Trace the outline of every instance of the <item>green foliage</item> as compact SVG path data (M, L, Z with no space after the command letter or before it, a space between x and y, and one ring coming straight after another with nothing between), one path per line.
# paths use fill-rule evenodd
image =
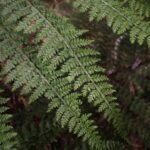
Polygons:
M81 103L79 99L78 98L78 94L76 93L71 93L71 86L66 81L61 78L60 80L57 74L48 74L49 78L47 79L40 70L37 69L37 68L23 52L22 50L18 48L18 44L8 37L9 36L7 33L3 33L4 39L3 43L1 41L1 46L4 44L1 55L1 61L7 61L7 62L3 68L2 74L6 76L6 82L8 83L13 82L13 90L15 90L22 87L22 91L20 91L24 94L31 93L30 98L30 102L37 100L40 96L44 95L46 97L50 100L51 100L48 109L49 112L53 109L57 108L56 117L63 127L67 124L69 126L69 130L80 136L84 136L84 139L89 141L91 145L95 146L100 143L100 138L96 130L95 131L96 127L93 125L93 121L90 121L89 118L91 116L84 114L82 115L79 107ZM58 75L61 76L60 72ZM8 46L9 48L5 47ZM7 58L10 57L9 59Z
M42 45L40 45L40 49L38 52L38 57L42 62L48 68L50 73L54 70L58 70L62 72L56 74L60 74L67 75L66 79L71 83L73 83L74 89L75 91L79 89L82 91L83 96L88 97L88 101L98 108L98 111L103 112L105 117L110 121L112 120L113 124L117 128L119 132L123 131L120 126L122 121L121 120L122 116L120 116L120 111L117 105L116 98L112 96L114 91L111 85L106 81L108 81L107 77L103 75L104 69L96 65L100 60L99 53L91 49L82 47L85 46L91 41L84 40L79 37L85 31L76 30L73 26L69 24L64 20L58 17L56 17L51 13L48 12L44 6L37 1L34 1L34 3L26 2L23 1L24 4L23 9L20 4L20 10L17 6L18 2L15 6L13 1L14 9L9 2L6 8L5 6L2 14L8 18L6 22L13 23L8 20L14 18L9 14L14 11L15 14L21 14L20 11L26 8L30 9L27 14L23 14L23 18L16 28L17 31L22 31L26 34L36 33L36 36L33 42L35 44L42 42ZM22 17L17 15L16 19L17 18ZM17 9L18 10L14 10L16 5ZM9 11L7 14L7 9ZM64 86L65 83L61 85ZM66 89L62 91L67 91ZM72 97L68 97L69 99Z
M86 86L83 86L83 95L90 95L89 101L95 101L95 105L101 104L99 110L107 110L107 108L114 111L116 103L114 98L110 96L113 92L111 86L105 82L108 79L102 75L97 75L105 70L103 68L97 67L96 64L99 60L98 55L98 53L91 49L83 49L82 46L87 45L88 41L80 39L75 39L78 35L82 34L82 31L76 31L74 27L69 24L67 24L61 19L54 17L52 14L48 13L44 17L45 6L42 10L42 6L35 3L34 6L29 2L27 2L27 6L31 7L30 12L19 24L15 30L19 31L23 30L27 35L33 32L37 32L36 37L33 43L39 42L44 40L44 42L40 48L38 56L45 64L51 59L50 64L47 64L49 71L55 70L61 66L61 70L64 74L67 73L69 74L68 79L70 81L75 81L74 86L75 90L79 88L86 83ZM6 15L7 9L14 11L14 8L9 4L8 8L6 7L2 13ZM113 114L108 112L107 111L105 115L107 116ZM104 84L101 87L101 81ZM113 103L111 107L109 103ZM94 92L90 94L89 91ZM17 9L16 15L19 10ZM14 5L13 1L14 7L19 5ZM9 16L11 12L7 14ZM38 24L40 20L41 24ZM31 22L35 22L32 25ZM110 116L111 119L114 116ZM22 10L22 6L20 9ZM9 17L12 18L12 16ZM74 79L77 78L77 80ZM101 99L101 101L98 100ZM118 110L115 111L118 112Z
M150 1L148 0L147 1L143 0L125 0L125 2L129 4L130 8L133 9L133 10L141 15L145 15L143 16L148 17L150 16L150 10L149 9L150 5Z
M57 143L57 139L60 135L60 130L57 126L56 128L56 122L51 120L53 119L50 117L43 117L37 125L37 123L32 121L32 125L31 122L24 122L23 126L21 127L18 126L19 137L18 137L20 145L20 149L28 150L37 149L41 150L42 149L46 146L44 145L50 145L52 143L55 145L52 147L51 148L55 149L56 145L55 143Z
M12 116L9 114L7 112L9 108L6 106L8 101L10 100L6 98L5 98L1 96L0 97L0 149L3 150L11 150L9 149L15 150L18 148L16 147L18 143L17 142L17 134L13 128L10 121ZM0 94L2 94L3 90L1 88L0 90Z
M104 113L105 118L112 122L119 132L122 132L122 128L119 128L122 124L120 112L116 100L112 95L114 91L108 81L108 79L103 75L104 69L95 65L99 60L98 56L99 56L98 52L88 48L82 48L91 42L82 39L78 36L85 32L85 31L76 30L72 25L66 22L66 20L55 16L46 9L45 6L37 1L32 2L23 0L19 1L9 1L1 1L3 9L2 14L2 18L4 25L8 27L7 33L1 29L1 34L2 38L1 47L2 51L1 56L1 62L5 62L2 73L6 78L6 83L12 83L12 89L15 90L21 88L21 94L30 94L30 104L42 96L44 96L50 100L48 107L48 113L55 109L56 109L56 119L61 125L63 127L67 125L70 131L79 136L82 136L84 141L88 141L90 146L97 149L109 149L118 145L113 142L102 141L97 129L97 127L91 119L91 115L87 114L81 113L80 106L83 102L79 99L82 95L88 97L88 101L98 108L99 111ZM11 33L12 31L10 25L15 27L15 31L20 32L20 34L24 34L25 39L21 39L20 36ZM31 45L27 39L35 32L35 37L31 43ZM19 40L24 40L28 46L23 45ZM82 94L78 93L78 89L82 90Z
M137 134L146 143L149 139L148 129L145 125L149 117L149 109L145 106L150 104L139 100L139 98L129 98L125 105L128 109L120 111L124 104L119 104L115 96L116 92L111 84L109 84L109 80L105 73L105 69L99 65L101 57L100 53L96 50L92 49L92 45L90 40L86 40L82 38L87 31L77 29L64 17L57 17L44 3L39 0L1 0L0 5L0 61L2 68L1 74L5 84L10 85L13 92L16 92L25 97L26 109L30 109L27 105L32 106L37 103L40 105L40 100L45 102L45 109L41 108L45 114L49 116L55 114L55 117L48 118L37 123L30 121L25 122L17 121L16 130L19 134L19 141L20 145L19 149L48 149L45 145L49 146L57 137L57 133L58 129L53 125L57 122L60 126L76 136L79 141L82 137L83 143L80 148L77 145L76 149L86 149L88 143L89 149L106 150L122 150L128 148L130 144L130 134ZM121 34L129 30L131 42L135 42L137 40L139 44L143 44L145 39L150 46L149 27L149 21L145 21L149 16L149 12L147 3L140 5L142 1L135 2L134 0L130 1L94 0L75 0L74 7L79 7L82 12L89 11L91 20L95 19L99 20L106 18L108 25L113 27L114 32ZM102 125L95 119L95 114L101 115L102 122L106 122L106 131L103 131ZM127 87L121 87L117 94L120 100L121 89L127 97L130 96L129 91L124 89ZM133 81L138 86L142 81L138 80L140 76L133 76ZM57 132L51 137L49 133L53 134L53 128ZM135 114L139 117L132 118ZM26 143L30 144L25 148ZM129 114L125 112L129 110ZM144 123L140 123L141 119ZM49 142L47 138L51 140Z
M77 15L73 15L70 17L73 21L78 27L83 28L89 29L87 36L96 39L93 45L95 49L99 50L101 52L102 62L106 69L106 71L111 80L114 84L117 90L116 94L120 103L121 109L125 116L124 121L127 125L126 130L128 133L129 143L133 143L133 147L140 147L146 150L149 149L150 140L149 119L149 101L150 83L149 76L150 72L149 57L149 50L146 45L140 46L136 44L131 45L129 41L127 35L119 36L113 34L110 28L106 24L105 20L98 22L88 22L88 16L84 15L82 16L77 11ZM99 122L99 127L101 124ZM77 18L80 17L80 19ZM116 48L117 45L117 50ZM126 148L129 149L131 148Z
M149 13L149 5L145 5L147 4L146 0L145 2L137 1L135 2L134 0L130 1L129 2L130 7L125 5L124 6L124 1L115 0L117 1L111 0L75 0L74 5L76 7L82 12L84 12L88 11L90 16L90 20L96 20L98 21L103 19L106 18L108 26L111 26L114 32L118 34L121 34L125 32L129 31L130 39L131 43L133 43L136 41L141 45L143 44L145 40L146 40L149 47L150 47L150 34L149 36L150 30L150 23L149 21L145 21L143 15L140 15L137 13L140 9L140 14L145 14L147 17Z

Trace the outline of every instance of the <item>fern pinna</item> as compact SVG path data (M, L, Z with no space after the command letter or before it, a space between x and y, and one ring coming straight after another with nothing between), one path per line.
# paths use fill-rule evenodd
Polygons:
M6 105L9 100L8 98L3 98L5 97L0 96L0 149L3 150L11 150L9 149L16 150L17 148L17 144L18 146L17 139L17 134L14 129L10 124L11 117L12 117L11 115L7 113L8 108L9 109ZM0 94L4 93L3 92L2 88L0 88Z
M120 34L129 31L130 39L131 43L133 43L137 41L141 46L144 42L146 40L149 47L150 47L150 22L145 20L144 17L149 15L149 4L147 4L148 9L143 9L141 5L139 6L141 3L146 7L146 5L143 4L147 3L144 1L143 3L143 0L135 2L134 0L130 1L129 2L129 6L126 7L127 4L128 6L128 1L126 5L126 1L112 0L74 0L74 6L78 8L81 12L85 12L88 11L90 15L90 19L91 21L95 19L96 20L98 21L103 19L106 18L108 26L111 26L114 32ZM142 12L139 14L139 10L143 11L147 11L146 12ZM143 14L144 15L139 15L141 14ZM133 8L134 6L134 10Z
M145 17L149 17L150 15L150 10L149 9L150 5L150 1L148 0L147 1L143 0L137 0L139 1L135 0L126 0L125 3L125 4L129 4L129 7L135 11L139 14L144 16Z
M99 62L99 54L95 51L91 49L82 47L87 45L89 41L78 38L84 31L77 30L64 19L55 16L47 10L44 5L37 0L32 2L24 0L6 0L1 2L3 8L2 15L3 24L9 28L4 30L2 26L2 32L5 36L1 44L1 61L5 63L2 74L6 76L6 82L13 82L13 91L21 87L22 94L30 94L30 102L34 102L43 95L50 100L48 108L48 112L49 112L56 108L56 118L63 127L67 125L70 131L80 136L89 143L90 146L97 149L119 149L118 142L102 140L100 135L98 132L97 127L91 119L91 115L82 113L80 107L82 103L80 99L82 96L87 97L89 102L96 106L100 112L103 112L105 117L114 124L119 133L122 131L122 116L118 107L116 100L112 95L114 91L112 87L108 82L108 79L103 75L104 69L100 67L95 63ZM27 40L34 32L35 36L32 41ZM12 33L15 26L15 32L17 31L21 36ZM24 40L25 44L20 43ZM29 46L25 46L27 42Z

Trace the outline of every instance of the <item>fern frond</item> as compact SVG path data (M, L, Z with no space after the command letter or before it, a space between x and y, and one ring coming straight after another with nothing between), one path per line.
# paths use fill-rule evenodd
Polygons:
M15 4L14 1L10 3L8 2L5 7L2 13L6 17L10 20L6 23L12 23L9 18L11 18L13 14L19 14L21 10L26 8L30 10L28 14L16 17L16 18L21 17L23 21L14 20L20 23L18 25L16 28L17 31L22 31L26 34L37 33L33 43L37 44L38 42L43 43L38 52L38 59L41 59L44 64L49 70L56 70L61 68L61 73L65 75L68 74L67 79L70 83L74 85L74 90L81 90L83 96L88 98L88 101L98 108L98 112L103 112L105 117L116 127L119 132L124 131L122 128L122 117L115 97L111 96L114 92L112 87L108 82L107 77L103 75L104 69L96 64L100 60L98 52L92 49L82 48L91 42L90 41L84 40L79 37L84 31L76 30L73 26L66 22L66 20L55 16L47 10L43 4L40 4L38 0L36 0L31 3L30 1L22 1L22 6L21 4L19 9L17 4L15 9L13 7L12 11L6 14L6 8L10 6L10 4ZM56 106L60 104L55 103ZM63 112L63 105L62 107L61 107Z
M17 138L17 133L16 133L11 125L9 125L10 123L10 118L13 117L9 114L7 114L7 110L9 109L6 105L9 99L5 98L1 96L2 92L3 92L1 88L0 90L0 149L3 150L11 150L9 149L16 150L17 148L17 140L16 136Z
M9 82L13 84L13 89L15 90L21 88L23 94L30 94L30 102L36 101L39 97L44 96L49 99L50 103L49 102L48 112L51 112L54 108L56 111L56 118L60 123L62 127L67 126L69 127L70 132L72 132L78 136L82 136L84 140L88 142L91 147L97 149L102 149L102 147L110 147L114 147L118 145L115 141L110 142L108 141L106 146L106 141L103 141L97 130L97 126L94 125L93 120L89 119L91 115L81 113L80 107L81 103L79 99L79 94L72 92L72 87L65 77L63 79L62 73L54 70L45 70L45 66L44 68L40 66L41 62L38 67L37 65L39 60L35 59L31 59L24 51L25 49L20 45L19 40L17 43L12 39L15 39L15 35L8 35L11 33L5 32L1 26L1 40L0 46L1 48L1 62L5 62L2 74L6 76L6 82Z
M134 10L136 11L134 12L138 12L137 13L146 17L149 17L150 15L150 1L148 0L149 1L141 0L126 0L126 3L128 3L131 9Z
M123 32L129 31L131 44L137 41L141 46L145 40L146 40L149 47L150 47L150 22L143 19L145 18L134 11L136 10L131 7L136 7L137 3L131 2L129 3L135 6L130 7L126 7L124 6L124 2L120 2L119 0L113 1L115 0L75 0L74 5L76 7L82 12L88 11L90 15L90 19L91 21L95 19L96 20L98 21L103 19L106 18L108 26L111 26L114 32L120 34L125 33Z

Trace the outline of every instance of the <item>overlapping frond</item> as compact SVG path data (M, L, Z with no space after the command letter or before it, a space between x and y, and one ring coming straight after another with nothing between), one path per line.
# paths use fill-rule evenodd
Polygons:
M11 125L10 122L12 116L11 115L7 113L8 108L9 109L6 105L9 99L2 97L1 95L3 91L0 87L0 149L3 150L8 150L12 149L13 150L17 150L17 134Z
M91 103L96 107L97 107L99 112L103 112L105 117L114 124L118 131L122 131L122 117L115 97L111 96L114 92L112 87L108 82L107 77L103 75L104 69L96 64L100 61L99 53L89 48L83 48L91 41L81 39L80 36L84 31L77 30L63 19L55 16L47 10L44 6L40 4L38 0L31 1L20 0L22 1L2 1L6 5L2 13L3 16L7 18L6 22L8 23L19 22L16 28L17 31L21 31L30 36L32 32L36 34L35 38L32 42L37 45L41 44L38 53L38 59L42 60L43 66L47 65L49 72L55 70L61 70L60 73L67 77L67 81L74 85L74 91L78 90L82 91L82 95L88 98L89 103ZM64 109L62 105L59 111L63 111ZM55 105L58 107L59 103L55 101ZM23 14L19 13L23 10L25 10ZM17 20L20 18L21 21ZM70 99L70 97L67 98Z
M141 5L140 6L138 5L142 2L134 1L129 2L131 7L125 7L124 5L124 1L115 0L117 1L111 0L75 0L74 5L76 7L82 12L84 12L88 11L90 15L90 20L96 20L98 21L103 19L106 18L108 26L111 26L114 32L120 34L129 31L131 44L132 42L133 44L136 40L140 45L145 41L147 41L148 46L150 47L150 22L144 20L144 16L143 15L139 15L135 10L135 8L138 12L139 10L143 11L143 9L147 12L143 12L141 13L146 13L148 16L149 8L145 10ZM141 4L144 5L146 8L146 0L145 3ZM134 6L134 10L133 8Z
M63 77L61 72L57 70L50 70L47 61L43 66L41 56L40 58L34 57L35 53L30 57L27 52L32 51L32 47L24 48L20 42L15 39L15 34L10 36L1 26L1 40L0 45L1 51L0 56L1 54L0 61L5 62L3 66L2 75L6 76L6 82L12 84L13 90L21 89L22 94L26 94L30 95L30 102L36 101L39 97L44 96L49 99L48 113L49 112L55 109L56 111L56 120L61 123L61 127L68 126L70 132L72 132L80 137L81 135L83 138L83 140L88 141L89 145L94 148L98 149L102 149L102 147L108 148L108 147L112 148L118 145L115 141L110 142L102 141L100 136L97 130L97 128L93 123L93 122L90 118L91 114L82 114L80 108L81 102L79 99L79 94L72 91L72 87L66 78Z

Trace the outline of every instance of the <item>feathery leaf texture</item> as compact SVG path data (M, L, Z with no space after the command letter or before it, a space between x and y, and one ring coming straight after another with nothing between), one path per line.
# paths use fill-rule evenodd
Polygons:
M7 114L7 110L10 109L6 106L6 102L7 103L9 99L5 98L1 96L0 97L0 149L3 150L8 150L13 149L11 150L15 150L17 149L16 145L17 147L17 134L14 130L12 126L10 124L11 115L9 114ZM0 87L0 95L1 95L3 91Z
M138 11L139 11L140 8L142 12L142 6L139 8L138 6L138 2L134 3L134 0L130 2L129 2L131 7L125 7L124 5L124 1L122 2L118 0L74 0L74 5L77 9L78 7L80 11L83 12L89 11L90 19L91 21L94 20L94 19L98 21L103 19L106 18L108 26L111 26L114 32L118 34L121 34L125 32L129 31L130 39L131 43L133 43L137 41L141 46L144 42L146 40L149 47L150 47L150 21L145 21L143 15L139 15L135 10L137 7ZM148 9L145 13L147 14L149 10L149 7ZM134 10L133 7L135 8Z
M40 59L44 65L41 68L45 65L47 66L49 72L46 73L50 74L55 70L62 72L56 74L63 74L63 76L67 76L67 82L68 80L72 86L73 83L74 91L81 90L83 96L88 98L89 103L91 103L96 107L97 107L99 112L103 112L105 117L114 125L119 132L124 131L122 125L122 116L120 112L116 98L111 95L115 92L112 87L108 82L107 77L103 75L104 69L96 64L100 61L98 52L92 49L88 48L84 48L90 41L79 38L85 31L75 29L75 28L64 19L55 16L47 10L44 5L37 0L31 1L33 2L23 0L19 1L14 1L8 0L1 2L5 4L2 15L7 18L5 23L11 24L15 22L18 24L15 30L19 32L23 31L24 34L31 35L31 33L36 33L35 39L33 41L34 44L38 45L38 59ZM37 93L44 92L44 88L40 92L40 85ZM43 43L42 44L39 49L39 43ZM55 104L57 107L60 103ZM21 13L23 9L25 13ZM61 109L63 110L63 106Z
M148 0L147 1L143 0L126 0L125 3L126 1L129 5L131 9L135 10L135 12L137 12L139 14L143 16L148 17L150 16L150 1Z
M79 136L82 136L84 141L88 141L89 145L94 148L99 149L112 149L115 147L119 147L121 144L115 141L110 141L102 140L97 130L97 128L94 124L92 120L90 120L90 114L85 114L81 113L80 108L81 102L79 99L79 94L72 92L72 87L66 78L63 78L62 73L56 70L50 71L52 70L47 70L47 66L36 66L36 61L41 61L37 59L37 57L33 60L23 51L27 50L22 47L20 42L13 41L15 34L9 35L1 26L1 38L3 39L0 44L1 51L0 60L1 62L5 62L4 67L3 65L2 75L6 76L6 83L13 83L13 91L21 87L22 94L30 94L30 102L36 101L39 97L44 96L50 100L48 109L48 113L49 112L56 108L56 119L61 125L63 127L67 125L69 127L69 131Z
M81 102L80 97L84 97L88 99L88 102L93 104L97 108L99 112L103 112L104 116L108 121L112 122L117 131L124 135L122 115L118 106L116 99L113 95L114 91L112 86L108 83L108 79L104 74L104 69L96 64L100 61L98 51L88 48L84 48L92 41L85 40L79 37L86 31L76 29L71 24L67 22L65 18L55 16L53 13L49 12L43 4L38 0L34 0L31 2L28 0L2 0L1 2L3 9L1 15L2 15L2 19L5 25L11 28L11 30L6 33L1 28L1 34L3 39L0 45L2 53L1 54L0 60L5 63L3 69L3 73L6 77L6 82L13 83L13 90L21 89L22 94L26 94L30 95L30 103L38 100L42 95L49 99L48 113L56 109L56 119L61 125L63 127L67 125L69 127L69 131L83 137L83 140L88 141L90 146L96 149L115 149L118 144L114 141L103 141L97 130L97 126L94 125L90 114L83 114L80 109ZM13 33L17 32L22 36L30 38L31 35L35 34L35 38L31 41L32 45L26 46L19 42L19 38L14 40L15 36ZM13 26L14 31L10 26Z
M6 62L3 68L2 74L6 76L6 82L11 83L9 82L13 82L13 90L15 90L19 88L21 88L22 94L31 94L30 97L30 102L33 102L43 95L49 99L50 101L48 111L50 111L57 108L56 115L57 120L61 123L61 124L63 128L66 124L67 125L69 126L69 130L78 135L79 136L83 136L85 140L88 140L90 145L94 147L100 147L101 141L101 139L96 130L96 126L93 125L93 121L92 121L88 118L91 116L84 114L82 115L79 107L81 102L78 99L78 94L76 93L71 93L71 86L67 83L65 79L59 78L57 74L54 73L56 73L61 74L58 72L53 73L55 74L49 74L48 80L45 76L44 76L42 71L38 69L32 61L27 56L21 49L18 43L14 42L12 38L11 39L9 38L7 33L1 32L1 37L3 36L4 40L0 43L1 51L1 62Z

